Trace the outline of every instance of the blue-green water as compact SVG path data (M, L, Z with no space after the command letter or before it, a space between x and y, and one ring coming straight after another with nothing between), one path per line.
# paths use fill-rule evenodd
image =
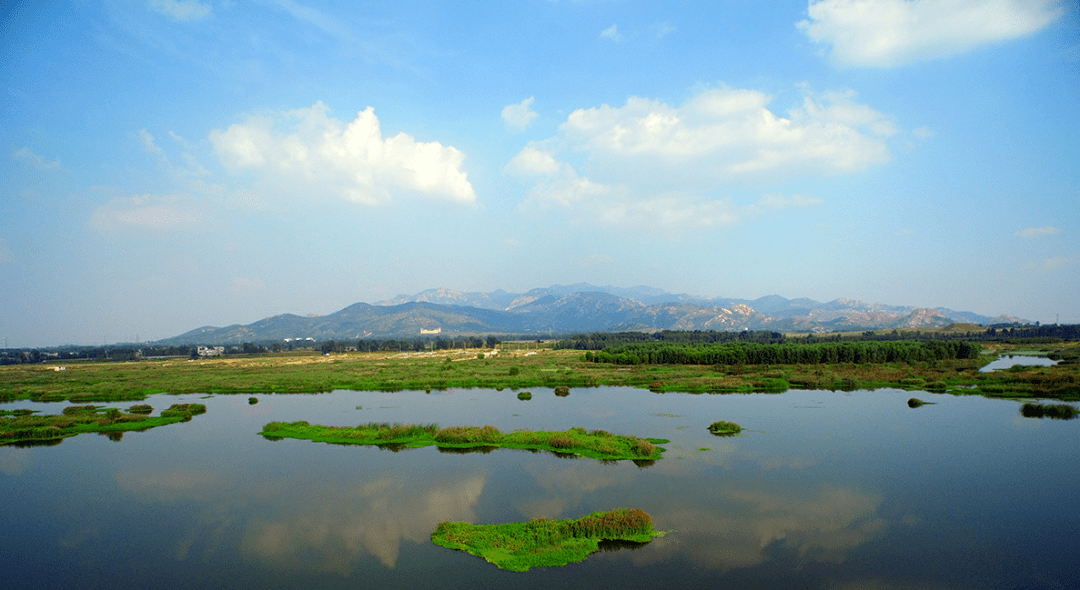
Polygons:
M256 406L244 396L154 396L148 402L160 411L173 403L199 401L209 412L186 423L125 435L120 442L85 434L53 447L0 448L0 493L4 499L0 556L0 588L505 588L632 588L703 587L762 588L1080 588L1080 500L1080 422L1022 418L1018 402L920 393L914 395L935 405L907 408L912 393L894 390L737 395L658 394L627 388L574 389L565 399L544 388L534 388L532 401L520 401L511 390L453 390L442 392L341 392L319 395L260 395ZM465 454L443 453L432 447L399 451L322 444L293 440L269 441L255 434L270 420L352 425L378 420L550 430L576 426L671 440L665 458L648 467L510 450ZM579 516L620 506L643 508L670 534L639 549L601 552L578 564L519 573L501 571L481 559L430 544L429 533L441 519L486 523ZM709 422L732 419L748 430L740 437L719 438L707 432ZM64 405L23 403L3 405L59 413Z

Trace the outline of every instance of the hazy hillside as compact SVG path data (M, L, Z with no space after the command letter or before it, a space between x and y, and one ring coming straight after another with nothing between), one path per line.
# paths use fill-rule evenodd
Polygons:
M199 328L172 338L161 340L160 344L233 344L303 338L318 340L355 340L363 338L413 338L438 334L564 334L576 332L673 329L678 330L702 330L845 331L867 329L945 326L954 323L986 324L1024 320L1003 316L993 318L969 312L958 312L944 308L931 309L868 303L846 298L823 303L804 298L790 299L775 295L752 300L728 298L703 299L642 286L630 288L598 287L583 283L565 286L555 285L518 294L502 291L465 293L447 289L431 289L410 296L402 295L378 304L357 303L327 316L309 317L286 314L266 318L248 325Z

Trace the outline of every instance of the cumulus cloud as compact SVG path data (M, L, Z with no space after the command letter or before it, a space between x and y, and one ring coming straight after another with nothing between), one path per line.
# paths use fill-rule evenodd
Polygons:
M133 197L113 200L96 210L90 218L90 225L98 229L111 231L126 228L134 228L159 230L176 228L193 224L201 219L199 212L187 199L177 196L164 197L149 195L141 195Z
M501 115L507 128L512 131L524 131L533 120L539 116L537 112L530 109L535 97L529 97L520 103L508 105L502 109Z
M1034 238L1043 237L1060 233L1062 229L1052 226L1045 226L1041 227L1028 227L1016 233L1017 236L1025 238Z
M558 173L562 169L562 164L555 159L551 153L542 150L530 145L526 147L514 157L508 165L508 169L514 172L529 175L534 175L538 174L551 175Z
M201 3L196 0L149 0L147 6L151 9L167 16L173 20L180 22L189 22L202 19L210 15L212 8L210 5Z
M412 193L433 199L471 205L477 197L462 167L465 157L461 150L435 142L419 142L404 132L384 139L372 106L358 113L355 119L347 123L329 116L329 110L321 101L312 106L267 117L253 117L243 123L233 124L225 130L214 129L208 136L224 166L234 170L249 169L263 171L280 186L289 185L309 191L318 191L367 205L379 204L397 195Z
M680 106L633 96L624 105L583 108L572 112L554 137L528 144L507 164L506 171L531 183L525 205L575 207L603 224L684 227L714 227L785 209L810 207L823 203L819 198L802 194L787 195L765 192L756 203L740 204L716 195L732 187L772 182L777 177L835 175L861 171L891 159L886 140L898 131L888 116L856 101L852 92L813 93L803 87L803 99L783 116L770 111L771 97L762 92L724 88L704 91Z
M612 24L611 26L604 30L600 33L600 37L603 39L609 40L614 42L618 42L622 40L622 36L618 30L617 24Z
M631 159L653 170L673 164L705 165L712 173L728 177L750 172L808 170L838 173L859 170L888 161L890 156L883 139L895 133L895 128L887 117L867 106L853 102L851 93L806 94L802 105L789 110L787 117L778 116L768 108L772 97L760 91L723 88L705 91L678 107L654 100L631 96L622 108L606 105L573 111L559 129L560 134L581 149L589 150L594 160Z
M1029 35L1047 26L1063 13L1059 0L810 0L807 18L797 24L813 42L832 47L830 56L840 65L866 67L891 67L918 61L945 57L969 51L978 47Z
M49 161L37 154L27 147L24 147L12 153L12 157L17 161L27 166L41 170L53 170L61 168L58 160Z

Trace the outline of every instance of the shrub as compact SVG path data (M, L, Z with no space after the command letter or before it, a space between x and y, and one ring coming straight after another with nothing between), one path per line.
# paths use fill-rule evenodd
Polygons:
M730 421L723 420L714 422L708 427L710 432L715 435L732 435L741 432L742 427L736 423Z
M152 406L145 404L139 404L131 407L128 410L129 413L142 414L150 414L153 410Z

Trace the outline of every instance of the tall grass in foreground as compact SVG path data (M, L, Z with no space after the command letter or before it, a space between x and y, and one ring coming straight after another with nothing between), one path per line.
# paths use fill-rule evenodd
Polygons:
M561 521L538 518L522 523L475 525L463 522L440 522L431 535L433 543L448 548L460 550L482 558L502 569L521 572L527 571L532 567L551 567L582 561L590 554L598 550L600 541L610 540L644 544L665 533L654 530L653 518L642 510L621 508L606 512L597 512L578 519Z

